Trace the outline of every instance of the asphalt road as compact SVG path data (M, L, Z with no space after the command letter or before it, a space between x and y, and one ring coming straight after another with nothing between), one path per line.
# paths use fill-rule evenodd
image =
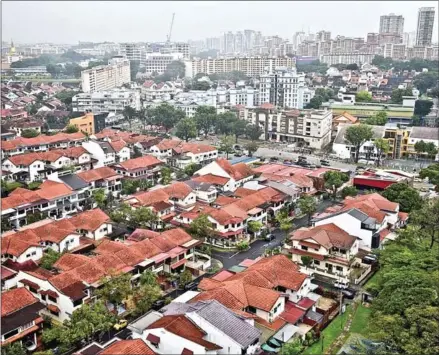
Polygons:
M240 263L246 259L254 259L264 254L265 250L269 249L273 249L280 246L285 238L285 233L276 228L275 230L271 232L276 238L270 242L262 240L257 240L253 242L248 250L242 252L230 251L226 251L222 252L218 251L212 251L212 257L219 260L223 265L224 269L228 269ZM306 216L293 220L294 228L293 230L307 226L308 222L307 216ZM317 206L317 210L319 213L335 203L330 200L324 200Z

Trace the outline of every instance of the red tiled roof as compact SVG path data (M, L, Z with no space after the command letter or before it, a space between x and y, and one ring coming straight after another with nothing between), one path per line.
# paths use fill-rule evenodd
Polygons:
M111 147L112 147L114 151L119 152L125 147L127 146L126 142L125 141L121 139L122 140L118 140L110 141L109 143Z
M403 221L406 221L408 219L409 215L408 213L403 212L399 212L398 215L399 219Z
M165 139L160 142L161 143L156 144L156 146L160 151L164 151L175 148L181 144L183 142L180 140L169 139Z
M392 202L388 200L381 195L377 193L362 195L354 197L346 198L343 202L346 207L356 207L357 204L360 203L367 205L372 208L388 211L395 211L399 207L398 203Z
M299 308L289 301L288 300L285 304L285 309L283 310L285 311L280 314L280 318L284 319L286 321L291 324L295 324L305 315L305 311Z
M173 149L176 149L178 153L190 153L194 154L207 153L217 151L217 148L214 147L209 145L194 143L182 143L177 147Z
M297 304L298 307L301 308L305 310L307 310L313 306L316 302L313 300L307 297L305 297L301 299Z
M102 167L95 169L82 172L81 172L76 175L87 182L91 182L99 180L106 179L111 177L118 176L118 175L115 170L109 167Z
M384 230L380 231L379 236L380 234L380 241L382 241L392 232L388 229L382 229Z
M1 273L1 280L6 280L13 277L17 274L17 272L2 265L1 264L1 269L0 267Z
M121 340L113 343L103 350L99 352L99 355L154 355L156 354L143 340L139 339L132 339L128 340Z
M221 282L224 281L230 277L234 275L235 274L231 272L226 270L223 270L221 271L212 277L212 281L213 280Z
M205 174L207 175L197 176L192 178L192 180L198 182L202 182L209 183L215 185L219 185L223 186L227 184L227 183L230 179L225 177L213 175L214 174Z
M151 168L164 163L159 160L151 155L144 155L144 156L132 159L127 160L120 163L119 164L122 168L128 171L133 170L135 170L143 168Z
M237 199L228 196L220 195L214 202L215 205L221 206L225 206L237 201Z
M164 316L156 321L149 325L147 329L158 329L163 328L172 333L183 338L187 339L200 345L204 347L209 350L217 350L221 349L221 347L213 343L203 339L206 335L206 333L194 323L187 318L183 315L173 315L171 316Z
M271 110L276 108L275 107L273 104L269 103L264 103L259 106L259 107L263 109L267 109Z
M48 304L47 306L48 310L53 311L51 312L59 313L60 311L60 309L56 306L52 304Z
M316 246L319 247L320 245L327 249L334 247L346 249L350 248L354 243L357 239L355 237L350 235L346 232L334 224L329 224L318 226L311 228L302 228L291 233L292 240L299 240L303 244L306 239L311 239L317 243L312 247Z
M173 197L180 199L184 199L187 196L192 192L192 190L188 185L183 182L176 182L162 189L172 198Z
M98 208L89 210L76 215L68 220L79 230L95 231L96 230L105 223L109 223L111 221L109 216L105 212Z
M23 287L12 289L1 293L1 316L4 317L8 315L26 307L39 301L34 297L30 291Z

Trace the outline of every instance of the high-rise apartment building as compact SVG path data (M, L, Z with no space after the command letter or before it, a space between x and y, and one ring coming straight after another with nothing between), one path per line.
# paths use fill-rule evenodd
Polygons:
M395 34L402 35L404 26L404 19L402 15L396 15L392 13L388 15L384 15L380 16L380 25L379 32L380 34L389 33Z
M266 103L270 103L277 107L288 108L295 108L302 109L304 106L303 98L306 87L305 82L305 73L297 73L296 68L274 68L274 70L267 72L260 76L260 100L261 104Z
M416 46L428 46L432 44L432 38L434 25L435 15L435 7L423 7L418 10L418 17L416 35Z
M235 51L235 36L232 32L228 31L230 32L224 34L224 53L234 53Z
M144 60L145 51L139 44L133 43L124 43L120 44L120 55L122 55L131 61L140 61Z
M115 57L110 59L108 65L97 66L81 72L82 86L83 92L90 93L94 93L92 92L107 90L119 87L126 83L130 83L131 79L130 74L130 61L122 57Z
M414 46L416 42L416 31L411 31L413 32L404 32L403 35L403 44L404 44L408 47L412 47Z
M316 37L316 41L319 42L323 42L330 41L331 39L331 33L330 31L326 31L322 30L322 31L317 32Z

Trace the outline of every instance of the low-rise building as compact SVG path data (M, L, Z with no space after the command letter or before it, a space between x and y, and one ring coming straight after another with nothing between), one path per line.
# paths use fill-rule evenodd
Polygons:
M35 350L39 344L37 338L42 328L43 319L40 313L45 307L30 291L22 287L3 292L1 295L2 300L1 315L2 320L1 325L1 346L3 347L10 344L19 343L29 351Z
M148 180L152 182L157 182L159 178L161 169L164 163L151 155L144 155L144 156L132 159L127 160L115 165L114 168L120 175L127 179L144 179Z
M95 161L93 165L95 169L96 168L115 165L114 164L126 161L130 159L131 153L130 149L125 141L121 140L98 141L92 140L88 140L90 141L83 142L82 146L88 151L91 156Z
M77 176L78 177L89 185L91 191L98 189L104 189L106 195L111 194L115 197L119 197L122 187L122 175L118 174L116 171L109 167L102 167L95 169L78 173Z
M98 91L90 93L79 93L72 98L72 108L73 112L94 112L92 113L107 112L122 113L125 107L131 107L136 110L140 110L141 105L140 100L140 95L138 91L123 89L112 89L114 90L102 91Z

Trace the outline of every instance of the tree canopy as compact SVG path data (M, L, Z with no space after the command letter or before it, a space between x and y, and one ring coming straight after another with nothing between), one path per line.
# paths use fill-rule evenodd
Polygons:
M404 183L397 183L391 185L384 190L382 196L393 202L399 203L400 207L400 211L405 212L411 212L412 210L420 208L422 204L422 199L419 194L417 190Z
M303 195L298 201L298 206L301 212L306 215L308 216L308 225L310 225L311 219L313 214L316 212L317 208L316 201L314 197L306 195Z
M383 138L377 138L373 143L377 151L377 166L380 166L382 157L383 154L387 154L387 153L390 149L389 141Z
M150 113L154 123L155 124L164 128L165 128L166 132L175 127L179 121L185 118L185 113L181 110L170 105L166 103L164 103L150 110Z
M349 176L346 174L339 171L333 171L331 170L324 173L325 188L332 191L332 195L333 199L335 199L337 194L338 189L345 183L349 180Z
M387 122L388 120L388 116L386 111L382 111L375 113L373 116L366 119L365 124L372 125L384 126Z
M40 132L35 129L29 128L31 129L26 129L22 130L21 135L24 138L33 138L39 136Z
M364 143L372 138L373 134L372 127L364 124L357 125L352 125L348 127L345 134L345 140L355 147L355 162L358 163L359 157L359 152L361 147Z
M365 91L359 91L356 95L356 102L368 102L372 101L372 94L367 91L363 90Z
M196 121L192 118L187 117L182 119L177 123L176 128L176 136L188 142L191 138L195 138L197 135L197 130Z
M436 191L439 191L439 163L435 163L430 165L426 168L420 170L419 175L422 179L428 178L430 183L434 184L436 187Z

